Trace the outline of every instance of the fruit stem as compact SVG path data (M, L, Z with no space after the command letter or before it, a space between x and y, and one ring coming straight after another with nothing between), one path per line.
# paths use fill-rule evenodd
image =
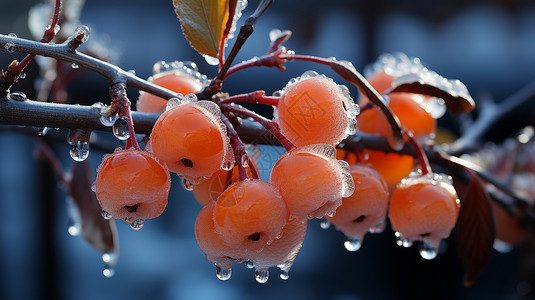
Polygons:
M266 118L262 116L239 105L233 104L222 104L221 107L222 111L227 112L232 112L244 116L249 117L253 119L259 123L266 129L272 133L279 141L284 148L289 151L295 148L295 145L284 136L280 131L280 129L277 123Z
M249 163L249 159L245 149L244 145L229 119L222 112L221 118L227 128L227 134L230 139L230 143L232 147L239 172L239 182L248 179L249 177L247 173L246 168L242 163L242 160L247 160Z
M231 96L227 98L220 101L221 104L226 104L238 102L246 102L256 104L264 104L268 105L277 106L279 101L279 97L265 96L265 91L260 90L256 91L250 93Z
M408 137L408 141L413 145L416 150L419 162L420 162L422 170L422 175L432 174L432 170L428 159L422 146L416 140L411 132L404 132L407 137Z
M119 82L114 84L110 87L110 95L112 99L112 102L107 112L112 115L116 113L121 117L125 116L127 119L127 124L129 133L129 137L127 141L126 150L133 147L137 150L141 150L141 149L137 141L133 124L130 107L131 103L128 98L126 92L126 84L123 82Z

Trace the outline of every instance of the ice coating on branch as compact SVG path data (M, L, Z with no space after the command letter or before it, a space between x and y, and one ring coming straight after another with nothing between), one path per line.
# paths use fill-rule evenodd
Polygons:
M226 45L228 41L228 40L233 38L236 29L237 21L241 18L243 10L247 7L249 1L245 0L238 0L236 6L234 14L232 21L231 29L230 30L226 41L225 42L225 46L228 46Z

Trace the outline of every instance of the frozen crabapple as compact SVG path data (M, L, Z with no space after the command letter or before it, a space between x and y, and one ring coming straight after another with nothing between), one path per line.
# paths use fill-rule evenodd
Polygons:
M342 202L342 197L349 197L354 192L354 184L350 174L347 162L336 160L336 151L333 146L320 144L318 145L310 145L296 148L282 155L274 166L270 176L270 181L280 192L291 214L301 217L316 218L321 218L326 215L334 213L336 209Z
M215 232L213 215L214 215L215 202L212 201L208 203L202 208L197 216L195 223L195 236L199 247L206 255L207 260L217 265L219 269L230 270L232 261L240 262L245 259L248 253L244 252L241 248L235 248L227 246L219 234ZM226 279L220 277L220 274L217 275L222 279Z
M351 165L350 172L355 184L355 192L350 196L342 199L342 205L337 208L335 216L327 217L330 222L346 235L347 239L345 245L347 250L354 251L359 249L364 236L369 230L372 232L380 232L385 221L388 205L389 195L388 188L385 181L378 172L362 164Z
M198 92L208 83L206 77L198 72L195 64L190 62L184 62L176 61L169 63L163 61L159 61L153 65L153 76L149 77L148 81L165 88L180 94L185 95ZM167 100L145 92L141 91L138 99L136 105L137 110L141 112L154 113L160 113L166 108Z
M171 106L157 120L153 128L150 140L150 147L154 155L166 163L170 170L194 184L200 183L222 168L229 170L234 166L234 159L225 126L221 120L219 107L215 103L208 101L193 101Z
M252 261L256 270L255 275L257 281L264 282L268 279L269 273L269 268L276 266L280 268L282 272L280 276L284 280L288 279L288 273L295 260L305 238L307 227L307 219L294 216L290 216L289 220L281 232L280 237L276 238L273 242L265 246L264 248Z
M286 224L289 216L286 205L276 188L267 182L256 179L247 179L249 180L240 181L230 186L220 195L215 204L214 211L214 230L222 239L225 244L234 249L240 249L246 257L241 258L253 259L255 254L261 251L265 245L272 242L275 238L279 236L282 229Z
M311 71L308 71L298 78L291 80L283 90L279 92L281 96L276 109L276 119L283 135L289 139L294 145L301 146L318 143L336 145L349 135L356 132L356 123L355 118L359 111L358 107L350 96L348 88L337 84L331 79Z
M231 171L227 171L222 169L213 174L211 177L200 183L192 186L192 191L195 198L200 204L204 206L209 202L217 199L225 189L227 184L227 180L230 179L228 185L239 181L239 173L238 166L234 166ZM247 172L249 177L252 177L252 173L248 165ZM251 162L255 168L257 164L252 160ZM232 176L229 179L228 176ZM228 173L231 172L231 175Z
M418 174L405 179L401 182L392 194L389 210L389 218L398 239L398 244L407 246L416 241L420 241L420 253L423 258L427 259L431 259L435 257L441 240L447 238L454 227L458 217L460 205L460 201L450 179L446 175L432 174L422 175Z
M102 210L116 219L135 220L141 220L155 218L162 214L168 202L168 196L170 188L170 177L168 169L165 164L161 162L150 153L139 150L130 149L117 151L104 158L101 164L98 168L95 184L96 194L102 208Z

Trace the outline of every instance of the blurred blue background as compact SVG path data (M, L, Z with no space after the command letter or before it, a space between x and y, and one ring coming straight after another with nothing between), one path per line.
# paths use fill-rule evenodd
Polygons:
M267 284L256 284L252 271L235 264L232 278L225 282L217 280L214 266L207 261L195 241L193 229L195 218L200 206L175 177L167 209L161 217L148 221L141 231L133 231L123 222L118 222L120 254L114 277L106 279L102 274L103 264L100 255L79 237L72 237L67 233L68 221L65 203L66 196L47 165L32 158L35 137L0 131L0 299L11 299L323 299L343 300L358 299L420 298L447 299L523 299L529 297L534 273L519 274L519 260L529 249L514 250L508 254L495 253L485 271L471 288L462 287L462 264L456 255L454 239L448 240L446 251L433 261L422 261L415 248L406 249L395 246L393 233L388 228L382 235L366 236L362 250L351 254L343 248L343 235L334 229L321 230L317 220L310 220L306 240L287 281L281 280L274 269ZM298 53L349 60L360 70L384 52L400 52L419 57L426 66L449 78L457 78L464 82L475 98L484 93L500 100L515 92L535 78L535 5L530 1L402 1L386 0L372 1L276 1L260 19L252 36L239 54L237 62L264 54L269 44L268 32L273 28L290 29L294 33L287 46ZM118 65L144 78L150 77L153 63L159 60L189 60L197 62L202 73L212 77L217 71L192 50L182 34L171 1L114 1L92 0L85 3L80 21L92 29L91 39L108 37L110 47L119 55ZM299 62L291 62L284 73L274 69L250 69L237 74L225 82L224 90L234 94L263 89L269 94L283 87L289 79L311 68L331 76L340 84L340 79L326 68ZM0 0L0 33L14 32L20 37L31 38L27 24L28 9L40 1L20 0L16 1ZM107 82L97 74L83 73L68 88L70 98L79 103L109 102ZM12 89L22 90L31 98L36 97L32 81L38 74L36 64L28 66L27 77ZM505 126L496 129L496 134L507 135L516 123L530 124L532 110L527 110ZM65 169L75 162L69 158L66 141L52 144ZM5 69L11 60L23 58L23 54L0 51L0 66ZM264 146L263 158L268 165L281 151ZM89 158L95 171L104 152L92 151ZM243 16L251 14L259 1L251 1ZM137 99L137 91L129 90L130 99Z

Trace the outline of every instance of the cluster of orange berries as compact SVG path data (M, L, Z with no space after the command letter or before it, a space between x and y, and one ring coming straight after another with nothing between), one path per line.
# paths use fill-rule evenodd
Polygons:
M361 112L345 87L324 76L310 71L292 80L281 90L274 94L277 99L274 122L281 135L288 140L286 153L280 156L273 167L268 181L259 180L256 163L244 154L240 157L231 145L230 130L223 120L225 108L212 101L198 101L195 95L203 86L202 78L171 67L149 78L155 83L187 96L167 101L147 94L141 94L137 104L139 112L162 112L155 124L145 151L130 149L117 151L103 159L96 180L96 192L105 217L125 220L134 228L140 228L144 219L158 217L166 206L170 183L169 172L177 173L202 205L195 224L195 234L199 247L206 253L207 259L216 265L217 275L221 280L230 278L232 262L247 262L248 267L254 267L257 282L265 282L269 275L268 268L278 266L282 271L281 278L286 279L303 241L309 219L326 218L347 236L346 249L353 251L358 249L365 234L383 232L388 215L400 244L407 246L416 241L421 242L420 252L424 258L432 259L436 254L440 240L448 237L456 222L459 210L459 200L449 177L430 172L414 172L415 164L412 156L368 150L351 153L341 149L340 143L350 134L356 134L357 126L361 132L388 137L392 134L389 123L379 110L367 108L368 99L360 97ZM400 121L404 129L421 142L432 140L436 126L436 108L439 100L408 93L390 93L388 105ZM418 61L400 56L381 57L382 65L367 79L381 93L387 91L401 78L426 70Z

